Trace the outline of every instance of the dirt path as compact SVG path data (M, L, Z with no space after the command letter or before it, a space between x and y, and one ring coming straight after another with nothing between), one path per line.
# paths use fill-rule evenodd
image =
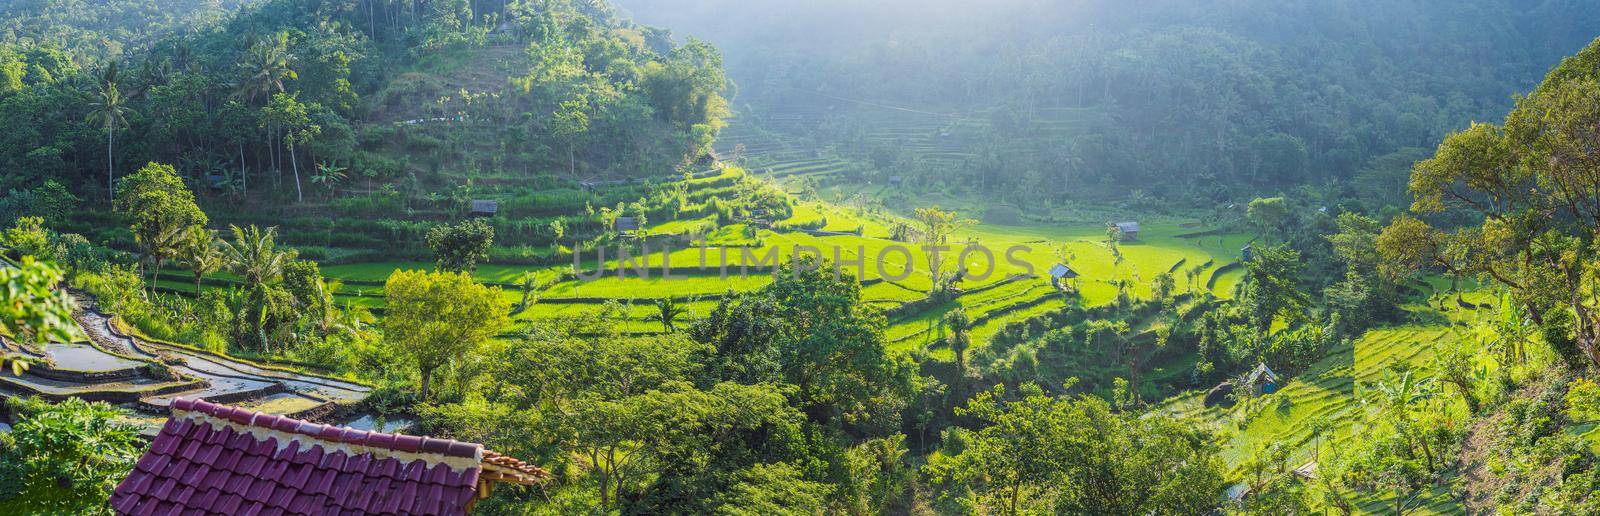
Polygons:
M1500 489L1502 481L1488 469L1488 460L1491 454L1498 452L1494 448L1500 422L1504 417L1504 412L1497 411L1492 416L1478 420L1469 430L1463 442L1459 456L1461 467L1461 477L1465 491L1463 502L1468 515L1487 514L1494 514L1494 496Z

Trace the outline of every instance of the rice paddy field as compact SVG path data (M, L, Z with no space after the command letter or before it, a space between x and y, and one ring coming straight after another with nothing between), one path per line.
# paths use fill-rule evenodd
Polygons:
M770 264L800 256L819 256L839 265L841 273L860 278L864 300L885 310L926 297L932 287L927 256L918 246L888 239L894 215L873 214L820 201L803 201L795 206L793 217L776 225L827 219L824 231L861 230L861 235L762 230L756 234L761 246L657 249L646 255L619 261L611 248L602 263L595 252L580 254L584 279L573 278L573 265L528 266L487 263L473 273L479 281L500 286L505 297L514 303L522 300L521 282L531 273L547 284L532 307L517 316L521 320L560 317L597 309L608 300L628 305L627 330L637 332L661 331L659 323L649 321L656 300L670 297L687 304L691 316L705 314L727 293L755 290L771 280ZM1069 265L1080 274L1078 301L1091 306L1112 302L1117 291L1113 281L1131 281L1135 295L1150 296L1150 285L1157 274L1172 272L1179 292L1202 291L1228 297L1239 279L1233 265L1249 236L1236 234L1215 235L1187 220L1148 220L1139 239L1120 243L1120 261L1107 249L1104 224L1092 223L1020 226L977 224L952 236L953 250L940 253L945 271L953 271L961 249L973 243L991 251L993 259L978 251L966 253L967 280L960 285L962 292L954 301L890 319L889 337L896 349L907 350L925 346L938 336L937 324L946 312L962 306L978 324L973 333L980 344L1002 326L1065 305L1072 298L1051 287L1046 271L1057 262L1060 249L1069 251ZM382 309L382 282L395 270L431 269L433 264L421 262L374 262L324 266L324 276L344 283L336 297L339 302ZM195 287L180 270L163 275L160 286L186 293ZM665 234L684 226L678 221L664 221L648 228L652 233ZM1192 285L1184 270L1198 268ZM234 281L226 275L217 275L219 281Z
M1236 477L1244 476L1246 465L1255 453L1271 442L1290 447L1289 467L1294 468L1317 460L1319 454L1338 446L1338 442L1361 435L1375 410L1361 403L1371 388L1391 370L1410 369L1431 376L1435 345L1475 339L1474 324L1494 313L1489 307L1495 295L1475 284L1463 285L1462 300L1484 308L1466 308L1456 303L1457 294L1445 292L1451 282L1443 278L1428 278L1419 286L1427 296L1426 302L1405 307L1427 322L1371 330L1349 345L1335 349L1305 371L1293 376L1276 392L1248 400L1232 407L1203 407L1204 392L1191 392L1169 399L1160 410L1191 416L1212 423L1224 438L1222 458ZM1462 509L1445 482L1420 494L1414 514L1463 514ZM1358 500L1364 513L1390 514L1393 493L1368 493ZM1332 435L1317 437L1311 433L1318 422L1331 423ZM1489 368L1497 367L1489 358L1483 356L1481 366ZM1465 405L1458 401L1453 409L1465 415ZM1447 300L1444 311L1434 304Z

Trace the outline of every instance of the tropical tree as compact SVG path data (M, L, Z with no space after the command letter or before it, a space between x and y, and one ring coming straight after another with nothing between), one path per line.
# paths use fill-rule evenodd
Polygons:
M244 229L234 226L229 226L233 236L233 242L223 241L220 247L226 263L226 270L243 278L245 287L244 306L241 316L245 318L250 330L248 338L264 349L268 347L270 341L266 331L269 320L275 319L274 314L283 311L281 289L275 289L273 283L279 280L286 264L297 256L294 251L280 251L275 244L275 227L264 231L253 225Z
M126 104L126 100L122 95L117 84L118 66L115 61L106 67L101 77L95 101L92 105L88 121L98 126L106 133L107 185L109 200L115 202L114 169L114 137L117 130L127 127L130 111Z
M70 314L77 308L74 299L64 291L55 288L63 279L62 271L47 263L38 261L31 257L23 257L18 266L0 266L0 290L7 294L6 302L0 304L0 330L28 342L43 342L50 341L69 342L73 340L71 328L75 326Z
M220 246L228 271L241 277L247 286L265 285L278 279L286 263L295 257L295 251L283 251L278 249L275 242L276 228L268 228L264 231L254 225L244 228L230 225L233 241L221 241Z
M560 108L550 117L549 126L554 136L566 144L569 164L569 174L576 178L576 147L581 137L588 133L590 121L586 112L587 102L580 100L569 100L561 104Z
M316 169L311 178L311 183L320 185L327 190L330 197L337 186L347 178L347 167L342 167L330 162L322 162L317 164Z
M440 224L430 229L426 236L426 243L435 255L438 268L443 271L456 272L470 272L475 270L477 263L487 260L494 236L494 228L482 219L472 219L453 224Z
M947 286L943 270L945 262L955 261L953 257L940 258L939 253L945 251L944 247L949 237L959 229L972 225L974 221L960 218L958 213L951 211L945 211L936 206L916 209L913 218L916 224L917 242L923 245L928 261L930 276L935 289L942 292Z
M971 327L971 320L964 308L957 308L945 316L944 321L949 331L945 341L955 356L956 376L953 384L957 399L964 399L964 388L967 372L966 353L971 345L971 337L969 331Z
M1486 276L1508 287L1521 311L1543 331L1544 341L1573 369L1600 364L1600 297L1594 265L1600 257L1596 239L1600 232L1600 170L1596 166L1594 143L1600 136L1600 94L1600 41L1596 41L1552 70L1534 91L1519 99L1502 126L1482 122L1444 138L1433 157L1415 165L1409 186L1416 199L1411 211L1424 215L1446 212L1471 213L1479 222L1444 230L1412 216L1397 217L1380 235L1377 245L1390 264L1410 272L1426 266L1460 276Z
M5 401L17 421L9 433L1 436L6 446L0 446L0 506L25 514L98 514L107 510L106 503L117 483L127 476L143 446L137 427L119 422L119 411L106 403L91 403L72 397L60 403L49 403L42 400L13 398Z
M193 194L170 165L151 163L119 181L119 195L114 203L115 209L130 220L135 240L147 258L153 262L152 278L150 283L152 290L165 260L177 254L180 245L193 229L205 225L209 219L196 203Z
M297 145L307 143L321 131L321 127L311 123L308 106L299 102L296 94L276 93L264 110L263 123L268 124L276 130L284 133L284 142L290 153L289 158L295 181L297 202L303 202L303 195L296 151Z
M299 78L291 65L293 58L288 49L288 32L280 32L273 36L261 39L251 46L244 59L237 65L244 77L235 93L236 97L252 103L262 98L269 98L276 94L285 92L285 81Z
M887 352L883 329L885 322L882 313L861 302L860 284L851 278L838 278L806 257L798 263L781 267L774 281L756 292L724 299L707 317L697 320L690 332L693 340L716 347L709 367L722 379L744 383L784 383L794 386L796 407L821 425L849 426L862 433L879 432L899 424L898 407L913 394L911 366Z
M1431 398L1437 393L1437 384L1430 378L1421 377L1409 370L1395 375L1391 374L1376 384L1371 392L1363 399L1363 403L1376 405L1380 415L1390 420L1399 436L1403 439L1406 447L1412 450L1420 448L1423 452L1430 472L1435 470L1435 454L1426 437L1419 437L1414 430L1415 424L1414 408L1422 402Z
M187 234L184 240L179 247L179 259L189 268L194 280L196 297L200 296L204 276L219 272L226 264L226 258L218 245L217 232L194 226Z
M1238 297L1246 309L1250 320L1258 335L1264 335L1280 316L1293 322L1304 318L1310 305L1310 299L1300 285L1304 264L1299 253L1286 245L1262 246L1254 250L1251 259L1245 263L1245 276L1239 287Z
M1025 384L1015 401L1008 401L1003 385L979 394L956 413L984 422L980 430L960 431L959 448L935 456L924 469L947 503L979 512L1010 515L1051 512L1059 514L1201 514L1214 512L1225 480L1214 437L1197 425L1165 415L1142 416L1135 413L1118 413L1104 400L1094 396L1052 397L1034 384Z
M437 370L453 361L476 353L480 347L509 324L510 303L502 296L499 288L477 284L466 273L415 271L395 271L385 283L386 312L383 321L383 340L396 352L410 361L420 375L419 399L425 402L429 399L431 382Z
M653 319L660 322L667 333L673 333L676 331L675 322L677 318L687 313L687 309L677 303L677 299L669 296L656 300L654 304L657 309L657 313L653 317Z

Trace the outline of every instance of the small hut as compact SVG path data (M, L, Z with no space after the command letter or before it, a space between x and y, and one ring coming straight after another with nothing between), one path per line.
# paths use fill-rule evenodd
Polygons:
M613 227L616 231L634 231L639 229L639 225L637 220L635 217L627 216L617 217Z
M494 200L472 200L470 203L470 215L474 217L492 217L496 215L498 210L498 202Z
M1113 224L1116 228L1120 230L1122 241L1128 241L1137 240L1140 229L1140 223L1133 221L1126 221L1124 222L1117 222Z
M1051 284L1058 289L1062 287L1062 281L1077 278L1079 275L1068 266L1064 264L1056 263L1048 270L1051 280Z
M903 183L903 177L899 175L888 176L888 184L894 186L901 186Z
M1253 245L1247 244L1241 248L1241 253L1242 261L1249 261L1253 259Z
M1281 384L1281 378L1264 363L1260 363L1246 378L1246 384L1257 394L1270 394L1277 391Z

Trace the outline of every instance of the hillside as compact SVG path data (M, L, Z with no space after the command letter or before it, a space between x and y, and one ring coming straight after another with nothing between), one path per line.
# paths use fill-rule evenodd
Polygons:
M99 1L77 0L17 0L0 5L0 46L29 51L59 50L86 65L96 62L142 52L172 33L191 33L203 31L226 20L241 6L254 0L119 0Z
M1469 121L1499 118L1508 110L1514 93L1529 90L1549 64L1589 42L1596 12L1578 3L1475 0L1447 13L1431 12L1428 2L1283 3L1246 0L1223 2L1152 2L1130 10L1115 2L882 2L765 2L632 0L619 3L638 19L711 41L728 50L728 72L740 88L732 101L741 118L733 125L737 134L767 133L802 151L834 153L872 163L869 169L929 184L954 184L1034 205L1063 198L1087 200L1137 189L1160 197L1188 191L1194 203L1236 200L1237 191L1349 179L1371 159L1405 148L1428 145Z

